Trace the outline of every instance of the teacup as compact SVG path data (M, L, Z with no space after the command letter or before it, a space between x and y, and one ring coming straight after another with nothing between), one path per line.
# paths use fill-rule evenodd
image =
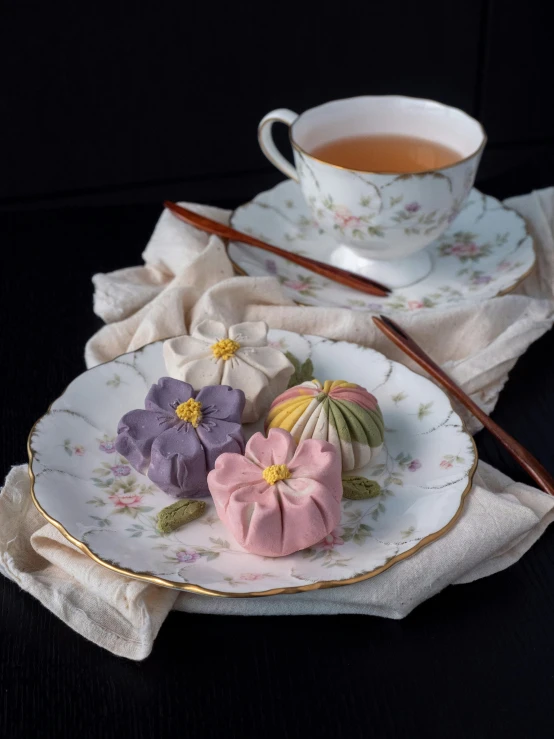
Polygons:
M332 264L375 278L392 287L405 286L423 278L431 269L430 256L423 249L441 235L457 215L472 188L486 138L483 128L476 120L460 110L434 101L400 96L364 96L334 101L312 108L299 115L287 109L277 109L267 114L260 122L258 132L260 147L269 160L288 177L297 181L318 225L341 245L333 253ZM435 142L458 152L459 160L447 167L409 174L376 173L349 169L317 159L309 152L339 138L377 134L412 136ZM271 131L274 122L282 122L288 125L295 167L276 149Z

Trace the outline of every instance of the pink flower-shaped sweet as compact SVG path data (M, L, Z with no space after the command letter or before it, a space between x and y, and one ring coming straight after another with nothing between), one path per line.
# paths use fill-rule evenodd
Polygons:
M267 439L260 433L255 434L247 444L244 456L234 453L224 453L216 459L215 468L208 476L208 485L221 519L242 547L253 553L265 556L283 556L314 545L330 533L340 523L341 511L340 503L342 496L341 457L335 446L326 441L307 439L297 446L292 436L283 429L275 428L270 430Z

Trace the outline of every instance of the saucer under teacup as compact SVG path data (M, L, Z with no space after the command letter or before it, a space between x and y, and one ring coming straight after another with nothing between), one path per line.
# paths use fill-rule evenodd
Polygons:
M429 275L433 268L433 264L429 253L426 248L406 257L393 260L372 260L365 257L362 252L346 245L339 245L328 255L329 263L341 269L373 279L377 282L393 289L409 287L419 282Z
M288 296L300 303L319 306L342 307L375 312L410 311L465 302L475 302L503 294L515 288L533 270L535 259L532 239L521 216L495 199L472 189L459 214L440 238L413 256L428 265L427 274L407 287L396 288L394 278L395 261L387 262L391 269L389 286L394 289L387 298L372 297L320 277L282 258L271 256L259 249L235 242L229 243L229 256L240 270L251 276L274 276L278 278ZM301 254L329 264L334 264L333 254L337 252L337 243L323 231L313 217L296 182L287 180L236 209L230 218L233 228L252 235L294 253ZM398 206L406 222L416 227L420 216L413 203ZM360 272L353 258L351 270Z

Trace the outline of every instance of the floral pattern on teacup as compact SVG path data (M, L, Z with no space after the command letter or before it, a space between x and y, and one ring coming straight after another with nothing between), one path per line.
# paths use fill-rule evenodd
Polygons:
M371 196L366 196L361 198L358 205L359 210L356 215L347 205L335 203L331 194L323 197L313 196L309 198L310 205L322 223L326 223L334 230L338 232L343 236L353 239L363 240L368 235L378 237L384 237L384 232L382 228L373 224L373 220L377 214Z
M400 175L370 174L344 169L338 174L323 163L305 156L295 149L294 153L300 185L314 217L323 228L340 242L369 249L375 248L374 240L386 239L389 233L392 237L399 255L401 250L413 251L413 246L428 243L445 229L454 211L458 211L468 193L467 184L473 182L475 168L461 163L445 172L438 171Z

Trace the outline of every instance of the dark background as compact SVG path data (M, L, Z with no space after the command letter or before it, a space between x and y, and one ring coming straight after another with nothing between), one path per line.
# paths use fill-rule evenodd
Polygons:
M297 3L177 1L89 3L6 0L0 6L1 116L0 207L68 202L94 203L152 201L163 196L228 204L244 201L282 177L261 154L255 137L258 120L273 107L288 107L298 112L331 99L353 95L395 93L433 98L461 108L482 121L490 137L480 171L480 179L500 175L532 159L553 158L554 146L552 79L554 48L544 0L465 0L461 3L436 0L352 1L304 0Z
M257 150L256 123L270 108L285 106L299 111L336 97L367 93L401 93L435 98L460 107L484 121L490 138L477 182L483 191L502 198L554 183L552 28L540 1L480 0L458 3L429 0L384 2L303 2L297 5L175 2L47 3L6 0L0 5L0 318L0 477L24 458L29 427L83 368L83 344L101 324L92 312L92 274L138 263L165 198L198 200L232 207L282 178ZM139 665L114 657L78 636L17 586L0 576L0 738L12 739L206 737L236 739L277 735L282 739L494 738L551 739L554 733L551 705L554 688L554 530L552 526L532 549L509 570L469 585L450 587L399 622L370 617L226 618L169 614L150 657ZM554 472L551 420L554 414L552 331L530 348L513 370L492 416ZM519 481L526 476L489 435L477 434L479 455Z

